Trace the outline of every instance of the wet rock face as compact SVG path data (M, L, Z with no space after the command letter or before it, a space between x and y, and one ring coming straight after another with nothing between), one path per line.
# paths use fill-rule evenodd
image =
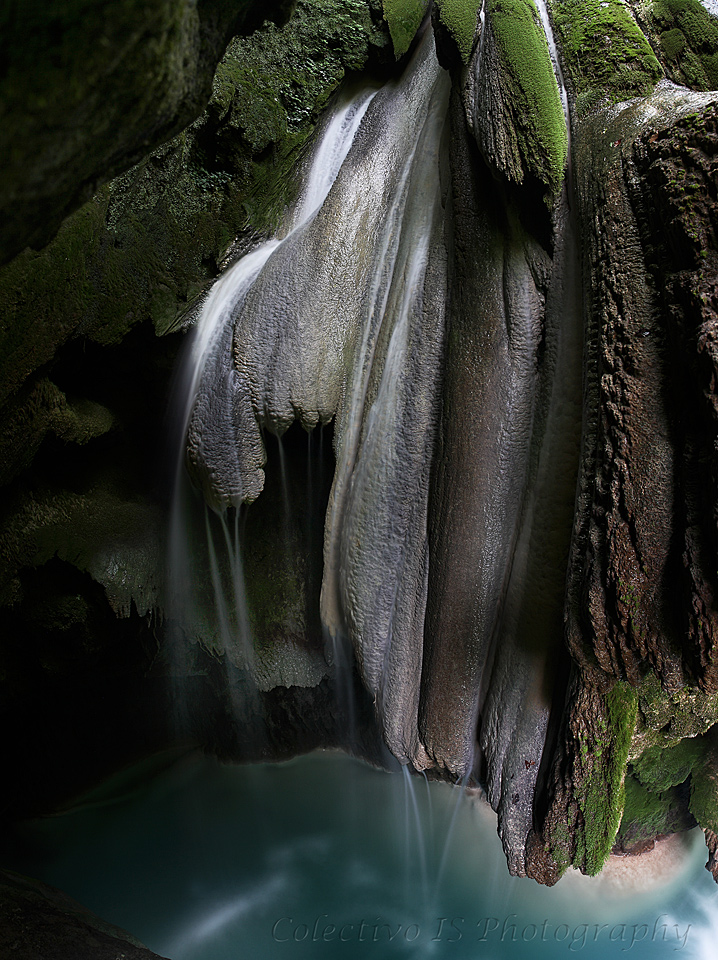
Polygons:
M718 835L712 831L706 831L706 841L709 852L709 859L706 867L713 875L718 883Z
M710 398L714 376L709 348L715 323L713 192L712 154L715 149L715 108L713 100L661 86L652 99L665 119L641 121L641 106L585 125L585 145L579 148L579 188L589 252L586 267L592 279L593 299L588 305L591 344L589 385L596 408L584 454L582 488L588 498L577 519L581 528L573 549L584 551L570 589L569 642L584 668L638 683L649 666L670 689L689 681L713 690L712 646L713 616L700 613L713 608L715 557L715 505L712 442L715 430ZM692 209L690 198L700 195L704 210Z
M718 361L718 161L718 108L715 104L688 116L671 127L642 137L635 145L631 165L643 185L643 196L635 199L642 212L642 238L655 285L659 292L664 331L667 396L676 453L675 491L675 553L673 560L677 593L676 627L681 638L685 667L691 679L708 692L718 691L718 664L715 657L715 611L718 502L718 463L716 456ZM629 183L635 182L629 171Z
M562 726L542 796L536 805L536 834L529 841L537 877L551 877L552 866L564 860L588 872L601 868L596 853L603 846L606 853L625 807L619 842L629 845L671 828L665 825L692 821L687 790L675 795L670 804L640 791L645 788L641 766L631 767L656 736L650 696L640 694L653 672L675 699L686 683L712 691L713 577L715 568L712 450L713 423L709 402L713 374L695 358L701 354L699 331L714 318L711 295L705 296L702 262L713 257L714 95L702 96L661 83L649 100L597 114L575 125L577 199L584 234L584 271L592 296L586 299L586 372L583 449L566 605L567 641L578 670L569 685ZM683 786L688 769L698 778L704 761L688 761L664 789ZM681 277L704 295L689 306L677 295ZM704 207L695 221L687 212L684 197L701 195ZM598 774L609 785L607 792L585 806ZM612 687L617 678L639 690L638 714L624 684ZM631 768L644 786L622 782L628 756ZM680 240L681 230L695 230L700 240ZM684 188L695 177L701 184L694 194ZM700 626L692 625L691 611L701 611ZM664 730L671 715L666 692ZM597 766L591 773L588 758L598 756ZM691 552L690 543L702 544L702 550ZM712 722L687 734L694 737Z

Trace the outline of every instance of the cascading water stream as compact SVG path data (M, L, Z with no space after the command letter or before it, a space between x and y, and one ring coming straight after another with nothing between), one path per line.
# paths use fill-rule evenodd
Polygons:
M205 302L177 381L175 406L179 440L169 538L169 570L170 608L186 634L213 648L238 668L253 672L253 653L239 540L239 507L256 492L241 485L243 439L237 434L236 397L241 389L232 360L233 321L252 285L283 242L313 218L329 192L377 87L369 84L353 96L340 99L320 133L296 206L288 212L283 229L284 239L270 238L233 265L214 285ZM193 477L205 495L203 537L192 530L196 502L185 468L187 459L194 468ZM209 568L212 599L199 596L195 585L204 581ZM194 427L204 419L213 425L209 432ZM214 479L218 472L224 482L221 486ZM286 490L286 474L282 470L282 482Z
M565 84L558 50L555 40L548 10L545 0L535 0L537 6L548 45L549 51L557 80L566 122L566 126L568 138L568 164L571 165L571 131L568 95Z
M394 756L403 762L417 759L416 722L426 588L426 470L433 436L438 369L443 332L443 301L439 308L426 292L427 277L433 276L442 290L446 279L430 273L429 263L441 264L440 246L443 217L440 186L440 155L448 98L448 79L437 65L430 34L417 52L413 77L413 109L422 108L378 233L377 269L369 290L350 391L338 419L337 464L325 531L325 572L322 593L322 619L336 649L349 640L383 725L384 737Z
M221 316L211 297L202 326L218 332L203 335L202 372L193 374L194 399L185 418L190 472L207 501L218 513L255 499L263 489L265 453L262 428L280 436L297 420L308 430L333 420L337 467L327 513L321 609L322 622L333 646L334 674L342 674L350 723L355 658L392 754L404 762L417 758L417 715L427 571L427 476L436 429L446 283L442 176L443 140L450 80L437 62L431 30L427 28L401 79L364 93L327 122L301 201L286 219L285 236L254 252L257 267L237 291L228 274ZM231 651L232 638L226 637L219 652Z

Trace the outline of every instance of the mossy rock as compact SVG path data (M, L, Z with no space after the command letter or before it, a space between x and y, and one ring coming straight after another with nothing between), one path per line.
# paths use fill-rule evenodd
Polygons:
M691 792L689 808L696 821L703 829L718 833L718 756L714 753L711 758L711 762L707 762L694 772L691 782Z
M660 836L691 828L695 822L686 808L686 791L674 787L658 792L651 791L632 775L627 775L625 782L625 804L620 827L616 839L616 845L623 851L630 851L631 847L651 841Z
M642 785L656 794L683 783L690 777L693 769L703 763L707 749L706 741L699 737L685 739L670 747L655 746L646 751L633 764L634 775Z
M583 829L579 834L574 864L590 876L600 872L612 849L623 815L625 800L625 780L628 751L634 731L637 713L637 696L626 683L617 683L606 697L606 716L603 724L599 724L599 734L596 742L590 748L594 758L592 773L584 782L584 788L578 799L583 821Z
M629 759L633 762L652 747L669 748L688 738L698 737L718 722L718 696L706 693L697 688L688 687L668 693L662 689L660 682L653 673L649 673L638 688L639 711L635 734L630 751Z
M473 47L476 34L479 14L482 4L482 0L436 0L436 5L440 21L447 30L455 42L463 62L468 63Z
M42 377L23 388L0 425L0 484L6 484L29 466L46 435L50 432L63 441L82 445L97 437L102 436L112 429L114 422L113 414L102 405L86 398L70 399L48 378Z
M662 67L624 0L551 0L552 18L568 78L572 86L579 114L601 99L618 102L649 94L663 75Z
M666 57L671 60L677 60L684 49L686 45L686 38L682 31L678 29L673 29L661 33L660 38L661 46Z
M396 58L398 59L407 52L429 7L429 0L382 0L385 19L388 25Z
M213 73L231 35L238 30L251 31L273 15L284 19L290 6L287 0L245 0L241 3L207 0L200 4L171 0L158 0L150 5L140 0L113 0L99 5L93 0L65 0L51 4L24 0L21 11L6 3L0 15L0 54L4 67L0 83L0 115L6 147L0 169L0 209L3 225L0 264L30 245L39 249L53 236L63 219L104 183L174 135L199 115L209 99Z
M510 114L520 156L520 166L533 174L554 193L562 182L567 157L568 139L562 102L544 31L534 0L487 0L486 11L498 49L502 79L507 88L507 110Z
M718 88L718 18L708 11L699 0L655 0L655 2L645 2L639 5L638 14L642 27L649 38L657 56L663 63L670 80L697 90L712 90Z
M578 681L574 685L567 732L568 736L566 747L571 758L571 769L565 773L564 784L547 816L543 836L545 849L559 874L570 864L590 876L600 872L613 847L624 811L628 751L634 730L637 713L637 696L627 683L618 683L605 694Z

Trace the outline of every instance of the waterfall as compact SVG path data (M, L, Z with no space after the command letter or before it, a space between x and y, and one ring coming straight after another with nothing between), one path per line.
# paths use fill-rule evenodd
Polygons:
M242 386L233 362L234 320L251 288L278 250L315 215L331 188L378 86L370 82L354 93L341 95L321 126L315 147L308 161L296 205L288 211L278 234L259 245L227 270L213 286L206 299L181 366L175 390L174 413L178 443L169 537L169 569L170 609L186 634L222 655L238 669L254 672L255 664L249 626L239 538L239 508L261 492L261 481L255 486L243 484L242 477L248 457L264 462L264 449L261 442L249 452L241 431ZM186 469L204 496L204 504L198 509ZM210 574L211 596L206 595L207 570ZM263 686L272 686L272 677Z
M322 594L322 619L335 644L349 639L382 722L386 743L401 762L418 761L417 717L426 597L428 469L436 427L439 369L443 337L444 292L440 152L448 98L448 77L437 67L431 34L417 54L413 71L391 98L404 97L412 112L395 125L395 143L409 145L391 190L386 215L376 226L375 272L365 301L350 387L337 419L337 464L325 531L325 573Z
M458 780L471 774L478 734L489 801L499 814L500 831L512 872L525 874L525 851L559 672L566 565L571 533L581 426L582 304L568 182L554 207L552 259L512 212L496 215L491 201L472 195L458 217L468 212L475 302L464 301L462 314L446 316L464 294L450 278L449 237L461 247L461 219L448 226L449 182L447 141L450 81L437 62L432 32L427 29L400 78L341 101L325 122L306 172L299 202L287 214L279 234L236 264L216 284L205 305L188 373L183 425L190 474L215 514L205 509L206 559L211 575L219 641L214 648L263 689L300 682L263 666L251 646L236 511L263 493L266 431L281 437L296 420L308 431L333 421L336 465L325 522L321 615L326 640L325 663L316 652L272 654L294 665L299 655L306 686L332 671L346 701L338 712L354 722L351 693L356 666L392 757L419 770L436 766ZM288 470L279 444L285 540L290 538ZM541 12L565 110L568 104L545 6ZM457 601L457 579L466 580L465 610ZM442 424L441 387L448 376ZM432 530L435 565L429 568Z
M171 540L178 594L191 595L190 561L183 555L184 456L193 480L216 515L205 519L215 612L221 637L215 648L241 669L258 671L248 640L236 638L244 601L236 512L263 492L266 455L263 430L281 436L296 419L309 431L332 420L337 465L326 519L321 614L327 637L327 660L356 661L393 755L422 766L417 720L427 582L428 475L437 422L446 289L446 255L443 235L446 177L440 173L450 80L437 62L432 31L427 29L402 77L343 99L324 123L296 205L287 214L279 234L238 262L216 283L205 304L184 377L181 454Z

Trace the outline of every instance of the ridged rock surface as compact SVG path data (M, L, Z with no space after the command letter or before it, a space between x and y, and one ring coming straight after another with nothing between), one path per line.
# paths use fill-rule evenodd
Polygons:
M715 95L693 93L664 81L648 99L585 121L577 148L577 184L586 239L585 268L594 295L587 303L589 332L587 422L568 605L568 640L575 659L598 681L607 675L637 683L650 666L669 689L691 680L712 687L713 609L715 558L715 503L711 468L698 453L715 429L709 398L714 375L709 347L716 321L711 263L716 254L712 235L692 255L688 242L674 243L671 234L697 228L690 212L675 206L675 196L684 192L670 181L706 177L689 152L673 151L670 174L648 159L666 139L679 138L692 117L701 127L700 139L711 138L710 128L697 119L708 110L714 116ZM673 286L698 287L688 309L680 313L680 298L668 305L663 289L674 275ZM668 580L682 584L680 602L663 588ZM685 405L699 415L701 427L686 424ZM680 385L699 396L688 400ZM710 231L711 216L699 220ZM700 382L709 397L700 396Z
M420 755L416 729L427 570L426 518L429 468L436 423L445 295L442 180L440 162L448 79L436 62L429 30L401 83L387 83L369 104L356 137L321 208L312 213L311 197L305 197L285 228L286 238L256 252L258 269L235 299L233 323L225 325L198 387L198 399L190 415L188 436L192 468L210 501L220 505L252 500L262 491L265 453L260 427L282 434L296 418L307 430L335 418L336 469L325 528L325 566L321 608L323 625L335 644L350 644L392 750L404 762Z

